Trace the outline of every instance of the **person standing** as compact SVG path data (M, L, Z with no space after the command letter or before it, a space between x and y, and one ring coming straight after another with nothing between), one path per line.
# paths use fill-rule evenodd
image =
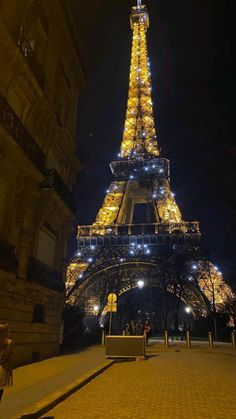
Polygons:
M144 326L144 334L146 338L146 344L148 344L148 340L150 336L151 332L151 328L148 321L145 321Z
M135 333L134 322L132 321L130 321L129 326L129 335L131 336L135 335Z
M135 329L136 335L140 336L143 335L143 327L140 321L139 320L136 324Z
M12 362L12 353L13 341L9 336L9 328L7 323L0 323L0 401L1 401L3 394L5 388L13 385Z

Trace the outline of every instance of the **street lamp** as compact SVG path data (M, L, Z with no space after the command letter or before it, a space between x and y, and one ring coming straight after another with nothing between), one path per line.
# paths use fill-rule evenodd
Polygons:
M189 313L191 312L191 308L190 307L186 307L185 309L186 313L190 314Z
M142 280L138 280L137 283L138 288L141 289L144 287L144 281Z
M99 311L99 305L94 305L93 310L95 315L97 315Z

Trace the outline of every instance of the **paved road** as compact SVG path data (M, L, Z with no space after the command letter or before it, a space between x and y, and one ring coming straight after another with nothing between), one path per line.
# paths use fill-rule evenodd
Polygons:
M108 419L112 418L121 419L125 418L146 419L236 419L236 352L224 345L219 345L212 350L205 345L198 345L191 349L186 349L185 345L173 346L165 350L160 343L154 343L149 349L149 359L145 361L120 362L115 364L101 375L49 412L43 418L68 419Z

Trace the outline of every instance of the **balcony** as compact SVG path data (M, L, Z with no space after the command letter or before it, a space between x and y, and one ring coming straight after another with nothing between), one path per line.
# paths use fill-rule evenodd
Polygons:
M9 244L1 242L0 243L0 269L10 272L12 272L16 273L18 262L15 253L15 248Z
M60 274L53 269L47 265L33 258L32 257L29 261L28 270L28 280L36 283L43 287L57 291L61 292L64 291L64 284L60 275Z
M118 224L107 226L98 225L78 226L78 236L92 236L96 235L107 236L115 236L119 235L126 236L134 235L157 234L170 234L178 232L179 233L199 233L199 222L182 222L180 223L149 223L143 224Z
M75 206L76 208L74 196L57 172L56 169L48 169L45 176L46 180L40 184L40 188L43 190L49 190L53 189L71 211L73 214L75 211Z
M2 94L0 94L0 123L3 127L9 136L11 136L15 142L21 149L26 156L30 159L40 172L44 174L45 170L45 156L40 148L33 138L29 133L6 100Z
M93 245L110 246L128 246L132 243L142 244L165 245L171 245L189 243L198 243L200 239L199 222L183 222L181 223L171 223L129 224L125 224L106 226L91 225L87 226L78 226L78 236L77 238L78 246L89 246Z
M19 30L20 31L15 34L13 34L13 37L17 46L23 55L26 61L33 73L39 84L42 89L44 89L45 83L45 77L42 69L29 42L26 36L25 31L23 26L21 26Z

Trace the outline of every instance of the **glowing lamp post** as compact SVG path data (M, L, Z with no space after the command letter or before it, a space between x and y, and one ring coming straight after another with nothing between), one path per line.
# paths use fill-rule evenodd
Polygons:
M98 330L98 317L99 309L100 309L99 305L95 304L93 307L93 311L95 316L96 316L96 327Z
M93 310L95 315L98 315L99 309L99 305L94 305Z
M140 305L141 303L141 291L145 284L143 280L138 280L137 283L137 285L140 290ZM138 310L138 320L139 318L139 317L141 310Z
M138 288L141 289L144 287L144 281L142 280L138 280L137 283Z
M189 325L189 321L188 323L188 329L186 331L187 345L189 349L191 346L190 334ZM185 306L185 310L187 314L190 314L191 312L191 308L187 306L186 308Z

